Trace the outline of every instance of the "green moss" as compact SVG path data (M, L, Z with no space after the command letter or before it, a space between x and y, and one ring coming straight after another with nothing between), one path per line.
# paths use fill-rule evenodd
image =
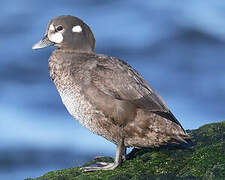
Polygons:
M225 179L225 164L220 164L218 165L214 165L213 168L209 169L208 169L203 178L203 179L214 180L218 180Z
M186 149L175 147L168 147L166 146L158 148L147 148L132 152L128 158L122 165L122 166L112 171L101 171L86 173L82 172L78 167L49 172L41 177L33 179L26 179L29 180L118 180L129 180L127 179L136 180L166 180L173 179L184 180L201 179L208 180L225 179L225 121L222 122L205 125L195 130L190 130L186 131L192 136L194 146ZM100 160L111 162L112 158L105 158ZM93 164L97 161L94 160L84 165L89 165Z

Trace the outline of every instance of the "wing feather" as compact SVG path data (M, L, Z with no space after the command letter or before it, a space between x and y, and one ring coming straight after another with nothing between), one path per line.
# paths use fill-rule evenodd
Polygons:
M116 58L101 55L99 58L95 67L91 69L92 83L97 87L103 92L109 95L119 99L128 101L132 103L141 108L146 109L152 111L157 111L170 112L167 106L160 96L155 92L149 84L145 81L141 75L136 72L133 68L123 61Z

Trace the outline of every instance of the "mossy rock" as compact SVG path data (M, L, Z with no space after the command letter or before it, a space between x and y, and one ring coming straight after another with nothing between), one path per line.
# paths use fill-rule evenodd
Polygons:
M195 130L188 130L187 132L191 135L194 146L187 148L166 146L158 148L147 148L133 151L129 154L128 159L123 163L121 167L111 171L101 171L85 173L80 170L80 167L64 169L50 172L38 178L31 179L31 177L25 180L171 180L177 179L180 180L190 180L195 179L210 180L225 179L225 121L222 122L205 125ZM86 164L90 165L96 163L93 161ZM111 158L107 158L108 162L113 160Z

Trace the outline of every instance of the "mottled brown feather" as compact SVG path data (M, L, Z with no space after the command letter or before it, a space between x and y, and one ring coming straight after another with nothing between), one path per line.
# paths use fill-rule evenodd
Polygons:
M164 102L138 73L125 62L115 58L103 55L98 55L74 51L56 50L53 53L49 61L49 66L51 78L53 79L65 105L71 114L86 127L93 132L100 135L117 144L124 137L125 146L147 147L152 146L157 146L182 139L188 139L189 137L185 132L180 124L172 114ZM78 94L76 99L68 99L68 93L72 92ZM72 102L77 101L76 108Z

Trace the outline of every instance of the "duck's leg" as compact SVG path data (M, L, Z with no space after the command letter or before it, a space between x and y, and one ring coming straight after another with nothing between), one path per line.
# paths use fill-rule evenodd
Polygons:
M89 167L91 166L86 167L82 167L81 169L86 172L101 170L112 170L116 168L121 165L122 161L122 157L124 152L124 143L123 141L117 144L116 152L116 156L114 162L115 163L101 162L100 162L95 163L102 166L94 167Z

